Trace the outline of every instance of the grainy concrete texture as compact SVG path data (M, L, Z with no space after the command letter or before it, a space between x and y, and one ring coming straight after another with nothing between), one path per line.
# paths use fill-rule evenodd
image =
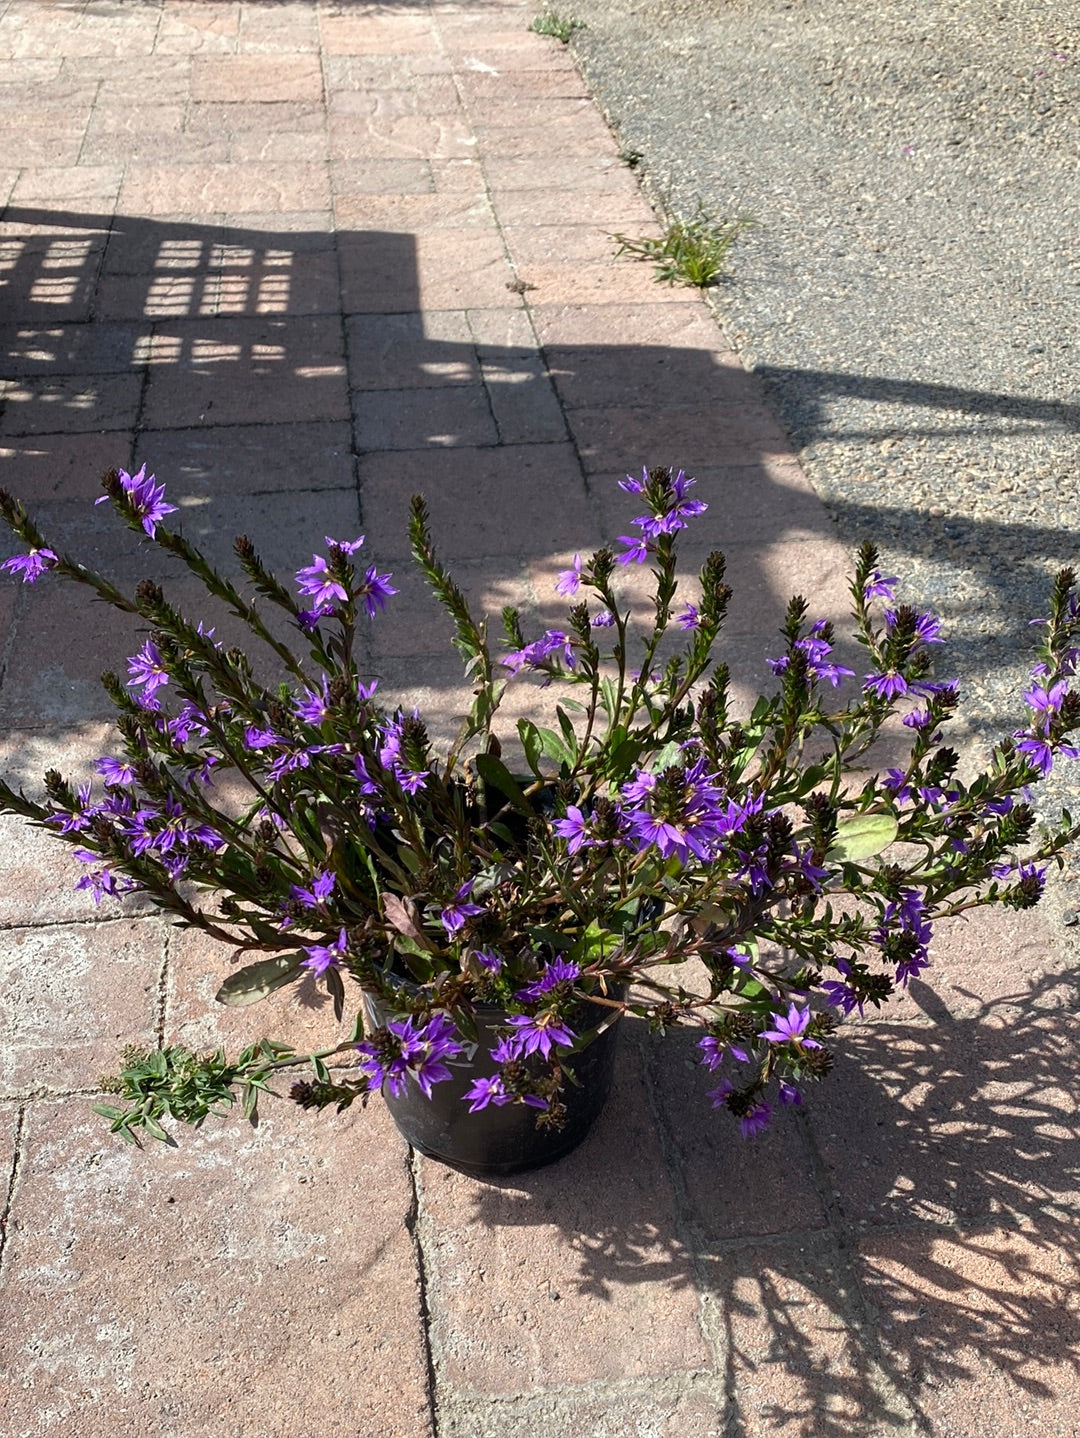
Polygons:
M1076 986L1054 913L986 917L942 936L931 973L891 1010L846 1029L835 1073L806 1108L747 1145L710 1111L688 1037L656 1044L628 1023L611 1104L585 1145L552 1169L487 1185L410 1154L378 1102L336 1118L269 1103L257 1129L233 1117L138 1152L113 1139L88 1107L125 1042L242 1045L266 1030L308 1049L334 1031L314 986L262 1008L216 1011L211 1000L230 955L134 901L99 909L72 888L75 865L42 835L7 817L0 827L0 1428L3 1438L309 1438L846 1438L1074 1435L1079 1395ZM858 518L826 478L839 529L805 475L822 473L821 445L775 385L800 292L768 333L739 318L764 302L767 265L824 273L814 245L764 212L720 301L735 306L737 351L698 292L655 285L646 266L615 257L611 233L657 234L655 219L567 48L528 31L532 0L365 4L273 0L0 0L0 239L3 480L66 545L133 585L149 568L193 612L198 594L92 506L105 467L151 464L190 535L225 567L241 530L287 575L330 536L360 534L402 591L364 640L366 665L445 734L467 698L443 622L408 566L403 524L410 492L426 492L441 550L484 611L519 603L529 626L558 621L554 576L575 554L623 531L633 511L613 483L625 468L669 462L693 469L710 510L689 539L690 558L725 547L737 591L726 649L743 704L762 683L787 595L801 588L822 616L845 617L844 561ZM0 768L34 792L51 764L81 779L111 746L99 671L124 667L137 633L52 585L0 587ZM700 34L730 71L734 114L753 115L760 74L790 58L816 9L726 6L678 4L664 20L685 50L641 49L640 74L692 91ZM987 450L964 394L985 388L1017 395L1017 424L1060 439L1061 377L1045 362L1022 393L957 343L937 352L953 451L975 467ZM882 536L927 523L904 432L890 450L877 417L842 442L890 496ZM581 3L591 26L576 41L610 111L633 131L638 101L613 87L618 47L653 11ZM878 315L850 317L884 380L873 404L908 403ZM895 163L916 176L939 154L904 126ZM793 164L809 164L813 132L794 125L776 139ZM820 177L821 233L845 210L837 181ZM738 148L743 178L775 162L759 137ZM506 707L511 718L549 702L525 681ZM1006 305L998 326L1028 349L1036 342ZM854 82L851 60L818 78L830 93ZM906 17L893 67L915 52ZM813 367L855 373L840 352ZM1045 60L1057 86L1067 62Z

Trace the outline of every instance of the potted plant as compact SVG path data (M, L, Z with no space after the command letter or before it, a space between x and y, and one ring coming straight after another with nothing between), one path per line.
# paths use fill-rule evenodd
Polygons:
M657 1030L691 1025L707 1077L702 1096L752 1136L830 1070L832 1033L847 1014L881 1004L929 965L933 924L981 905L1032 906L1041 896L1047 867L1078 834L1068 815L1038 835L1029 795L1080 725L1080 696L1067 686L1080 656L1080 608L1072 570L1055 580L1027 702L1028 725L997 742L984 768L963 781L942 733L958 702L958 684L930 675L940 621L896 600L897 579L881 575L873 545L860 549L850 590L863 673L837 662L832 627L792 598L772 666L777 687L740 720L729 712L729 676L719 639L730 595L720 553L708 555L689 599L678 599L678 535L707 509L685 473L655 468L619 482L641 511L631 533L560 574L556 588L568 602L567 626L526 640L514 609L504 611L501 657L435 552L422 499L412 501L411 551L451 622L474 696L454 743L436 753L421 714L407 702L385 707L375 680L357 668L353 637L397 592L355 540L328 542L288 585L269 572L244 536L234 550L254 600L163 521L174 510L147 471L108 473L103 496L144 540L181 559L280 667L280 684L259 683L248 655L176 608L156 582L142 582L131 597L51 544L12 497L0 492L0 513L28 549L2 566L28 582L58 575L144 622L148 635L123 676L103 676L117 713L117 751L98 760L93 788L48 772L42 802L0 783L0 805L57 834L85 867L77 885L100 899L139 890L175 920L232 944L237 960L216 997L243 1005L313 974L345 1028L319 1053L303 1056L268 1038L232 1057L172 1049L128 1053L102 1112L123 1137L167 1136L162 1117L199 1121L241 1096L246 1113L282 1074L303 1108L344 1107L381 1089L408 1139L426 1151L479 1173L549 1162L581 1138L604 1099L619 1018L633 1014ZM558 685L551 727L524 718L507 734L499 706L509 683ZM628 565L652 566L650 621L637 633L619 583ZM904 740L906 757L880 771L868 761L883 732ZM255 600L281 612L304 655L269 625Z

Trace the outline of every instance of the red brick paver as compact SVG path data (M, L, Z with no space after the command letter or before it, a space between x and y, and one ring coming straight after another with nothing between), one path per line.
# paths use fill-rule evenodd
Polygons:
M689 1041L655 1042L628 1023L614 1100L583 1148L553 1169L488 1186L409 1155L378 1103L336 1118L269 1103L257 1129L233 1117L140 1152L123 1147L89 1111L99 1077L125 1042L241 1045L270 1030L306 1049L336 1033L315 985L241 1012L211 1006L230 955L132 900L107 914L71 888L73 864L18 820L0 819L0 1432L30 1438L70 1429L87 1438L295 1438L327 1429L361 1438L690 1438L1073 1433L1077 1398L1075 1047L1062 952L1037 916L984 919L944 938L934 976L888 1013L850 1027L831 1082L754 1146L711 1115ZM843 619L845 554L774 415L697 292L656 286L647 267L615 255L614 233L655 234L655 222L565 47L530 32L532 1L172 0L0 0L0 399L3 480L69 542L134 584L149 561L91 506L105 467L148 463L166 483L185 529L225 568L238 531L287 575L330 535L365 533L371 554L394 568L401 593L362 651L388 696L423 707L435 734L451 733L468 696L441 617L406 559L408 497L425 492L439 546L482 612L518 605L527 624L560 622L554 578L580 552L622 532L631 512L613 482L625 469L668 462L693 468L710 509L690 545L726 548L735 593L728 644L737 704L749 705L790 591L803 590L819 613ZM49 587L0 589L1 772L33 792L50 765L82 780L109 745L100 669L123 668L135 631ZM523 684L506 698L506 718L549 716L551 695ZM167 577L192 614L200 593L187 576Z

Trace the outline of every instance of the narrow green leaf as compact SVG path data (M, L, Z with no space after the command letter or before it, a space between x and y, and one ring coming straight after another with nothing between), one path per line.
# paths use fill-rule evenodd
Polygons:
M260 1001L273 991L283 986L299 975L302 967L302 956L298 953L287 953L258 961L234 972L225 980L215 996L217 1001L228 1006L244 1006Z
M518 784L503 763L492 754L476 754L475 763L477 770L486 783L495 788L507 798L514 808L529 818L533 818L533 811Z
M164 1128L154 1119L146 1113L142 1118L142 1125L151 1136L169 1145L174 1146L174 1142Z
M529 768L536 777L541 779L545 777L539 767L539 762L542 752L542 744L537 726L532 721L525 719L520 719L517 725L519 737L521 741Z
M896 839L898 831L898 821L892 814L867 814L853 816L840 822L837 826L834 842L826 854L827 860L846 862L858 862L881 853Z
M324 978L327 990L332 999L335 1021L340 1022L342 1018L345 999L345 988L340 972L335 967L330 967L325 971Z
M549 758L560 764L566 764L569 768L573 767L574 755L567 747L560 735L548 728L540 726L535 726L539 736L542 752Z
M575 726L560 703L556 708L556 713L561 730L568 749L574 761L576 761L578 746L578 738Z

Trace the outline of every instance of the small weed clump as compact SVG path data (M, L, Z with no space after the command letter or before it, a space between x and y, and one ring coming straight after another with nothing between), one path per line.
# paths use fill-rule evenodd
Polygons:
M627 253L637 258L654 262L656 281L704 288L715 285L723 272L731 246L738 235L753 223L748 217L716 219L700 203L689 220L672 219L662 238L634 239L619 233L612 236L619 244L617 255Z
M536 17L530 25L530 30L538 34L555 38L564 44L568 43L574 31L584 28L583 22L573 18L561 15L553 11L548 11Z

